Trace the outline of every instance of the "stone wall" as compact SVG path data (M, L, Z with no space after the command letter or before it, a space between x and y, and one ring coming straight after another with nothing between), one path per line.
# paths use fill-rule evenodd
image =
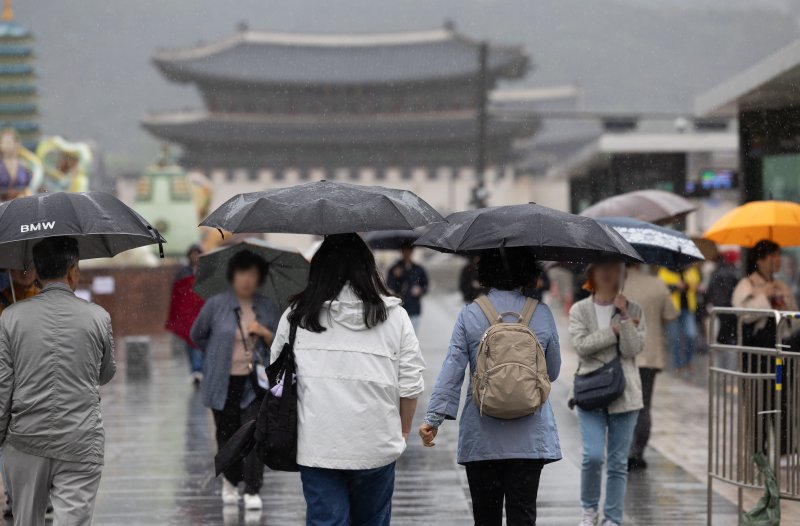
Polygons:
M116 338L131 335L150 335L163 333L170 300L172 280L179 266L168 264L151 268L141 267L95 268L82 270L80 289L91 294L91 300L104 308L110 313ZM113 278L113 293L109 288Z

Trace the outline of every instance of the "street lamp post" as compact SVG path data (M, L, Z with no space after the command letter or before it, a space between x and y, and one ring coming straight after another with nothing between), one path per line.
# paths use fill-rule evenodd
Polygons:
M476 174L476 183L472 191L471 205L476 208L485 207L488 194L485 184L485 175L487 160L487 130L488 74L487 70L488 54L488 45L485 41L479 45L477 88L477 121L475 170Z

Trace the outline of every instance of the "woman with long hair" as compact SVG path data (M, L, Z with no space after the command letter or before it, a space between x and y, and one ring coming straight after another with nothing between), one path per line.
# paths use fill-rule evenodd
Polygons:
M640 376L634 359L644 349L645 321L640 307L626 298L621 292L624 276L622 264L617 262L605 262L592 265L587 272L590 296L574 304L570 310L569 321L569 332L579 363L576 375L587 374L619 358L625 381L624 393L605 408L586 410L578 406L578 417L583 446L581 477L581 502L583 510L581 526L595 526L598 520L603 465L606 461L606 493L602 526L618 526L622 522L627 481L628 457L639 410L644 407Z
M373 254L357 234L328 235L310 262L308 286L293 299L280 321L272 348L275 359L289 338L292 324L297 327L294 349L298 398L298 435L297 456L306 503L308 525L351 524L355 525L388 526L391 518L391 500L394 488L395 462L405 449L418 396L422 393L424 362L412 324L399 299L391 296L378 272Z
M553 410L549 400L528 416L507 420L481 414L473 399L470 384L459 424L458 463L464 465L470 490L475 524L481 526L494 526L502 524L504 504L508 524L517 526L536 525L536 505L540 476L545 464L561 459L561 452ZM481 340L490 326L490 321L476 301L462 308L452 333L449 349L433 391L425 419L419 430L424 446L432 447L439 428L445 420L457 418L465 370L469 365L471 378L477 367L477 355ZM535 291L541 268L526 249L511 248L504 251L486 251L477 262L478 282L488 290L487 297L496 312L509 314L518 313L522 322L527 299L524 290ZM552 313L546 305L538 304L533 312L528 325L543 349L549 379L554 382L559 375L561 360L558 334Z
M227 276L230 285L229 289L210 298L203 306L190 331L190 338L204 354L201 392L203 403L213 411L217 444L220 450L244 423L256 418L261 397L261 390L253 370L256 364L268 362L268 347L272 342L280 312L273 302L257 291L268 275L268 263L262 258L249 250L242 250L234 255L228 263ZM262 502L259 494L263 480L263 465L254 450L249 456L224 471L222 497L224 505L236 505L240 497L237 485L244 483L244 506L250 510L261 510Z

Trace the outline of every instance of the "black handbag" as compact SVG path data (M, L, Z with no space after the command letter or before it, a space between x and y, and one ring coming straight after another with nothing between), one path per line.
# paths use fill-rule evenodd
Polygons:
M617 345L617 355L610 361L597 369L582 375L576 374L574 378L574 395L570 405L576 405L582 409L587 410L604 409L624 394L626 383L619 353L619 349Z
M281 397L276 397L271 391L267 390L261 404L255 426L255 440L258 456L265 465L273 470L294 472L299 471L296 459L298 434L297 425L297 386L294 380L296 371L294 349L297 325L291 324L289 339L284 345L277 359L267 369L269 385L274 386L278 384L279 379L284 378Z

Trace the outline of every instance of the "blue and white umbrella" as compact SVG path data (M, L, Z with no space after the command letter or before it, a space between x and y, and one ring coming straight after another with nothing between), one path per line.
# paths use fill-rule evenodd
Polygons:
M637 250L647 264L667 267L673 269L679 269L691 264L704 260L702 253L693 241L681 232L636 219L619 217L609 217L607 218L596 218L597 221L613 228L630 244Z

